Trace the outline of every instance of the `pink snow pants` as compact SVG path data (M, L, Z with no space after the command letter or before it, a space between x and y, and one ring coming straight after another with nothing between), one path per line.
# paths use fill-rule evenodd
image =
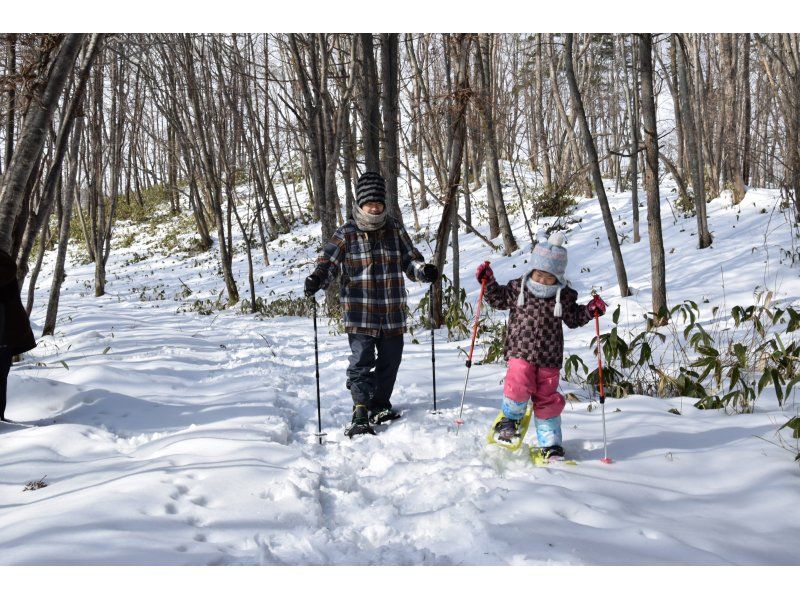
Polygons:
M504 386L504 395L516 403L525 403L532 397L535 417L539 419L548 419L560 415L565 406L565 398L557 391L560 375L560 369L535 366L525 360L517 358L510 358L508 364Z

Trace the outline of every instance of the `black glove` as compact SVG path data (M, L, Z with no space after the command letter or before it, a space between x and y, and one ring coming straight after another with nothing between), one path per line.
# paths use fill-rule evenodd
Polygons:
M318 276L314 274L310 274L305 280L304 290L306 297L310 297L314 295L321 288L322 282Z
M425 264L422 268L421 274L419 277L421 282L432 283L436 281L439 275L438 269L435 265L431 264Z

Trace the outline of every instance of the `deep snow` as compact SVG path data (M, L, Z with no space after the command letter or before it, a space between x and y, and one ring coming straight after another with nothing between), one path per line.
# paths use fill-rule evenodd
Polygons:
M232 308L206 316L176 311L199 298L215 299L223 288L214 252L189 258L177 253L140 259L154 238L141 226L132 246L111 251L107 296L92 296L93 265L79 265L77 245L71 251L56 337L45 339L11 371L7 416L36 427L0 426L0 564L800 564L800 518L796 510L800 469L782 443L797 452L797 441L775 430L798 410L794 397L782 410L768 392L747 416L696 410L691 399L636 396L606 402L610 465L602 464L601 412L593 396L562 380L562 388L579 396L564 411L565 448L579 465L535 469L525 458L485 444L484 436L501 400L503 364L475 365L470 375L463 426L457 437L454 425L463 386L465 340L447 342L446 331L436 332L438 415L431 414L429 332L418 329L409 335L393 401L405 415L374 437L345 438L342 432L352 405L344 383L348 340L320 319L320 374L325 445L316 445L316 404L312 322L307 318L261 319ZM720 197L708 205L714 248L696 250L693 219L673 218L671 188L665 184L663 209L669 305L693 298L705 310L752 304L755 285L774 290L778 302L796 302L800 293L797 268L789 265L783 252L793 247L792 233L772 191L752 190L739 208ZM596 199L581 199L568 237L569 277L584 302L595 287L612 307L622 305L621 326L639 325L650 306L648 243L644 207L641 244L631 244L630 195L610 194L634 297L620 299ZM258 293L268 301L292 291L298 295L319 246L319 225L308 225L270 243L270 267L254 252ZM515 233L522 249L509 257L493 254L476 236L461 232L461 278L473 305L479 290L472 274L479 263L489 258L500 283L522 274L530 244L521 214L514 214ZM565 332L566 351L591 362L592 325ZM32 321L39 336L52 274L52 251L40 275ZM240 295L247 298L245 255L235 256ZM419 212L421 223L435 230L439 207ZM410 305L414 309L427 288L409 281ZM26 483L45 477L46 488L23 492ZM119 224L115 243L135 229ZM406 225L413 234L411 209L404 207ZM184 282L193 295L180 297ZM429 257L428 243L417 245ZM507 186L509 204L517 201Z

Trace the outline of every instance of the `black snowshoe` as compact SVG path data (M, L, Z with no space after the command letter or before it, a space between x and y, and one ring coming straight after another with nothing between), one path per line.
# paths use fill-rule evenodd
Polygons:
M345 429L345 434L350 438L356 435L363 434L376 434L370 424L367 407L359 404L354 406L351 424Z
M371 411L370 414L369 420L372 425L380 425L396 419L400 418L401 414L390 407L376 411Z

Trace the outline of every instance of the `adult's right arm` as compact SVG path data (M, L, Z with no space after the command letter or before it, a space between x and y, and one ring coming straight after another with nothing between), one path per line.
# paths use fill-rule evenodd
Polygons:
M339 272L346 252L346 244L344 236L343 229L339 228L325 245L322 252L318 258L316 267L313 273L316 276L322 281L321 289L328 288Z

